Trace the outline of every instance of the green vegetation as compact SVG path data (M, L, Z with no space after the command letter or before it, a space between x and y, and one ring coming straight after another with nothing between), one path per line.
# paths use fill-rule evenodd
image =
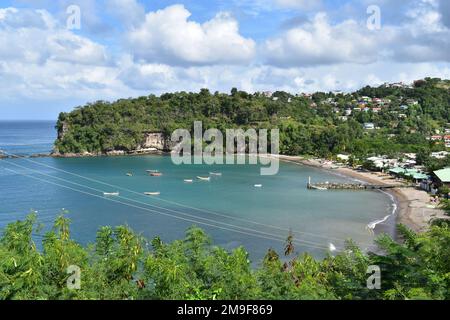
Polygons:
M326 157L345 152L360 157L372 154L381 154L392 155L402 152L422 152L441 151L445 148L442 142L433 142L426 139L438 130L441 132L450 121L450 92L448 88L450 81L437 79L427 79L416 82L413 88L395 88L384 86L377 88L367 87L351 94L316 93L311 96L299 95L294 96L285 92L276 92L269 97L261 93L250 94L233 89L230 95L216 92L212 95L206 88L197 93L183 92L121 100L111 103L101 101L78 108L69 113L61 113L57 125L60 136L55 145L60 153L105 152L115 150L132 151L143 143L145 132L154 131L162 132L168 136L175 128L192 128L194 121L202 121L205 130L213 127L222 130L229 128L280 128L280 152L289 155L310 155ZM371 122L379 129L373 130L364 130L363 124ZM377 99L364 102L364 96ZM352 110L351 115L346 115L347 110Z
M383 235L376 241L384 254L364 253L350 241L345 251L335 256L330 256L320 261L307 254L296 256L291 235L287 239L285 252L281 258L274 250L269 250L264 260L257 269L253 269L244 248L238 248L230 252L213 245L207 235L200 229L193 227L187 230L185 239L166 244L157 237L149 243L126 227L104 227L99 230L94 244L84 248L70 238L69 220L63 216L57 218L52 231L43 236L42 249L38 250L32 236L39 231L35 215L30 215L26 220L11 224L4 230L0 243L0 299L450 299L450 230L448 224L443 222L431 227L427 233L416 234L402 226L398 227L404 241L400 244ZM366 286L369 275L365 273L370 265L378 265L381 269L381 290L369 290ZM81 267L81 289L69 290L67 286L67 268L72 265Z

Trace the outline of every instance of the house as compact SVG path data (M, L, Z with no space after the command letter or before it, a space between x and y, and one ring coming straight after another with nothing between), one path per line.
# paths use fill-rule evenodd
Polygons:
M410 108L406 105L402 105L401 104L400 109L404 110L408 110Z
M374 130L375 128L375 127L374 123L364 123L363 127L365 128L363 129L370 130Z
M407 99L407 102L406 100L407 105L417 105L419 104L417 100L411 99Z
M372 108L372 111L375 113L379 113L382 109L378 107L376 108Z
M434 158L439 159L443 159L447 157L450 153L446 151L443 151L439 152L435 152L431 153L431 157Z
M346 109L345 111L345 115L348 116L350 116L352 114L352 110L350 109Z
M445 186L450 187L450 167L446 168L441 170L435 171L433 173L436 179L437 184L440 186Z
M349 160L350 158L350 156L348 155L343 154L339 154L336 156L338 160L345 162Z
M442 136L438 135L434 135L430 137L430 140L433 141L440 141L442 140Z
M348 121L348 117L346 116L339 116L338 118L339 120L344 122Z
M374 98L373 101L373 103L380 104L384 103L383 102L383 100L379 98Z

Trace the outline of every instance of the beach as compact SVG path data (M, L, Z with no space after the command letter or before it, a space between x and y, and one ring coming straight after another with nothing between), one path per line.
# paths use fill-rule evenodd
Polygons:
M444 211L436 207L436 204L432 203L430 195L425 191L414 188L393 188L385 191L394 197L397 206L396 219L396 224L402 224L417 232L422 232L427 230L430 222L434 219L448 219ZM392 177L390 175L378 172L360 171L347 167L339 166L337 167L332 163L319 159L308 159L298 156L277 156L282 161L300 164L332 171L337 174L343 175L366 183L380 185L393 185L397 184L401 186L403 182Z

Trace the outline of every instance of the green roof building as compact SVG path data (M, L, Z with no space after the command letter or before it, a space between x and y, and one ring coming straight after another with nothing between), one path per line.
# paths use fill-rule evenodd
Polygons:
M444 185L450 186L450 166L449 168L441 169L443 170L434 171L434 175L435 175L437 179L439 184Z

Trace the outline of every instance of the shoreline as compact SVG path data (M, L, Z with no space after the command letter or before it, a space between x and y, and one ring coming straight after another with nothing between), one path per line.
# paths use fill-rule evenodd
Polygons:
M435 207L430 201L430 196L426 191L417 189L396 188L383 191L392 196L397 208L389 217L393 216L395 219L395 224L402 224L416 232L422 232L428 229L430 221L437 218L448 218L441 209ZM340 167L334 168L333 165L318 159L308 159L298 156L281 156L277 156L281 161L295 163L329 171L329 172L339 174L349 178L356 179L366 183L382 185L395 184L402 185L402 182L391 177L387 174L367 171L360 171L346 167ZM385 219L389 220L387 216Z

